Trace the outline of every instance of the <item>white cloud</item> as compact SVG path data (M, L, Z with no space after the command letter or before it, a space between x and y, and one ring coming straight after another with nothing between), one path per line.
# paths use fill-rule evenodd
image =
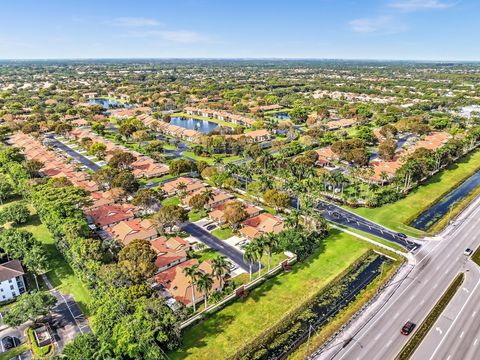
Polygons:
M399 0L389 4L389 7L397 9L402 11L411 12L424 10L445 9L451 7L455 5L454 3L449 3L438 0Z
M406 30L405 25L399 23L391 16L380 16L373 18L363 18L355 19L349 22L352 31L359 33L370 33L381 32L389 34L401 32Z
M160 22L154 19L138 17L118 17L108 22L112 25L124 27L149 27L160 26L161 24Z
M126 35L127 37L140 38L159 39L168 42L184 44L197 43L201 42L203 43L208 42L211 40L206 36L197 32L184 30L150 30L146 31L131 31Z

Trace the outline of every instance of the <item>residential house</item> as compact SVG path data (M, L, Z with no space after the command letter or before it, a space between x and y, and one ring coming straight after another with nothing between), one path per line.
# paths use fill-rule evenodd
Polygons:
M158 273L164 271L187 260L188 255L187 252L190 248L190 243L183 239L177 236L176 237L167 238L163 236L151 241L151 245L152 249L156 252L157 256L155 263L158 269Z
M123 221L133 220L135 216L134 212L136 208L130 204L114 204L112 205L106 205L99 207L95 209L86 211L85 213L88 219L99 228L105 230L110 227L115 225Z
M18 296L26 291L25 281L23 277L25 273L21 264L19 260L11 260L0 265L0 302L7 301L12 299Z
M188 307L193 305L192 288L189 277L185 276L184 269L198 264L198 271L209 274L213 274L213 269L210 261L205 261L201 263L196 259L190 259L179 264L157 274L155 277L156 282L163 287L169 295L171 297ZM195 285L193 290L195 297L195 303L203 301L204 295ZM213 276L213 284L210 293L220 290L220 281L217 277Z
M276 234L282 231L284 227L284 221L278 217L267 213L262 213L252 218L248 219L243 222L243 226L240 230L241 234L248 239L253 239L257 238L261 236L265 233L272 233Z
M157 228L153 222L147 219L134 219L132 220L121 221L113 226L108 228L107 231L113 239L126 246L135 239L151 240L158 237Z

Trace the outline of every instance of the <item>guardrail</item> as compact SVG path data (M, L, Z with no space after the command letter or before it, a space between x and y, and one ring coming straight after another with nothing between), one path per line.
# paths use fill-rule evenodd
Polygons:
M187 327L195 323L203 318L207 314L211 314L216 312L220 310L225 305L229 302L237 298L238 298L238 291L243 289L246 290L252 290L260 284L269 278L277 274L284 269L284 264L290 265L294 264L297 260L297 256L295 255L276 266L269 271L249 282L236 288L232 293L219 302L211 305L199 312L195 314L180 324L180 329L182 330Z

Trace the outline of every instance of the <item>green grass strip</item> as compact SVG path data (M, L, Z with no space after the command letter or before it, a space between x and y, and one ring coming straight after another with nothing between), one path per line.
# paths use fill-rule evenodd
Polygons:
M398 360L406 360L410 358L421 343L425 337L455 294L463 282L464 278L464 273L461 273L456 277L437 303L435 305L428 315L424 320L417 330L405 345L395 359Z

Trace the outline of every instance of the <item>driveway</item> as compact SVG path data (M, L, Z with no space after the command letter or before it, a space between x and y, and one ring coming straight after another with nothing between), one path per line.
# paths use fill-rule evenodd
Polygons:
M92 332L83 313L71 295L64 295L56 290L50 290L51 294L57 298L57 303L47 319L53 332L57 347L57 349L60 353L66 343L74 339L77 335L88 332Z
M48 138L52 144L56 147L60 149L76 160L80 162L87 167L92 170L96 172L100 169L100 166L95 163L77 152L69 147L58 140L51 134L46 136L48 137Z
M225 256L231 260L244 270L248 272L249 270L249 266L243 259L243 254L239 250L214 236L210 233L199 226L189 222L187 222L182 225L182 229L199 240L215 251L220 253ZM252 265L252 272L258 272L258 264L256 263Z

